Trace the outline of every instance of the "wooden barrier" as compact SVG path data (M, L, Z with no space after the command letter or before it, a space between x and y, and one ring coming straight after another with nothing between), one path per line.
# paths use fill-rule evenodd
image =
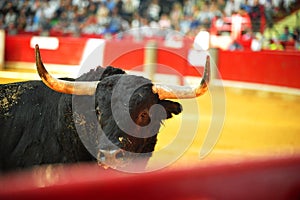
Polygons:
M53 50L41 49L42 58L45 63L61 64L70 65L79 65L82 57L84 48L87 38L74 38L70 37L66 38L58 37L59 45L57 49ZM5 61L18 62L35 62L34 49L30 46L30 42L32 38L32 36L21 35L23 36L6 36L5 43L6 43L5 48Z
M249 50L239 51L226 51L220 50L218 54L218 61L217 65L223 80L230 80L242 82L255 83L265 84L278 86L282 86L294 88L300 88L300 81L299 77L300 71L300 52L273 51L266 51L254 52Z

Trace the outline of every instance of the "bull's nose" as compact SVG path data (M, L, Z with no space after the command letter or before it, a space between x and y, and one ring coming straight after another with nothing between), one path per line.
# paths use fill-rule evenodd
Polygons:
M98 157L98 161L99 161L104 164L109 165L110 167L114 168L121 164L120 162L122 162L124 160L125 156L125 151L121 149L116 149L118 150L99 150Z

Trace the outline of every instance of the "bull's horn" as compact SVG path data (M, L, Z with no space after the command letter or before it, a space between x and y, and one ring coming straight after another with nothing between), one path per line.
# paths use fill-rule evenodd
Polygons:
M41 59L39 47L37 44L35 47L36 64L38 73L44 83L50 88L58 92L65 93L65 94L84 95L94 95L99 81L86 82L82 81L78 82L72 81L68 81L57 79L50 75L46 69L45 68Z
M210 60L209 56L207 56L206 61L204 72L202 79L199 86L194 88L186 86L176 86L172 85L154 84L152 88L153 92L158 94L161 100L166 99L181 99L194 98L200 96L205 93L208 89L208 85L210 77Z

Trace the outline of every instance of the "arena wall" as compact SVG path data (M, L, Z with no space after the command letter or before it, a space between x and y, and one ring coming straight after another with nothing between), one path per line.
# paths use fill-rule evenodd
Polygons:
M216 54L216 65L220 73L219 79L241 83L270 85L284 87L300 89L300 80L298 77L300 73L300 52L296 51L264 51L254 52L249 50L239 51L234 51L218 50ZM44 37L37 38L32 36L6 36L5 43L5 62L34 62L34 46L33 42L37 42L42 45L41 51L44 63L47 63L79 66L82 62L89 39L90 38L60 37L48 39ZM157 61L158 65L156 73L175 76L178 83L183 84L185 77L199 77L203 71L204 63L198 63L190 60L191 55L193 52L193 42L187 40L182 43L181 49L168 46L164 41L158 41ZM144 62L144 49L147 41L138 41L113 39L104 42L104 47L102 63L103 66L112 65L128 70L142 71L142 66ZM58 41L57 48L53 43L54 39Z
M237 81L251 83L255 83L289 87L294 88L300 88L300 81L299 77L300 73L300 52L294 51L268 51L266 50L258 52L254 52L250 50L238 51L227 51L219 50L218 57L218 61L217 65L220 72L222 76L222 79L227 80Z

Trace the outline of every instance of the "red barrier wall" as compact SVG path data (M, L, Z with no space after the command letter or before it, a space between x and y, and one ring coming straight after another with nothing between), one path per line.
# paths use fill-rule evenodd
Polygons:
M133 42L129 40L121 41L107 41L105 46L104 59L104 66L111 65L120 67L126 70L141 70L144 63L144 48L147 42ZM172 74L187 75L187 54L189 49L188 47L180 48L181 49L167 47L161 42L159 42L157 51L157 68L156 73Z
M300 89L300 78L298 78L300 74L300 52L296 51L266 51L254 52L249 50L239 51L227 51L219 50L217 65L221 74L222 79L245 82L267 84L281 86L291 87ZM104 66L111 65L120 67L126 70L142 70L142 66L144 61L144 47L147 41L139 42L134 42L130 40L112 40L106 41L104 55ZM175 48L165 47L162 40L158 44L157 64L158 63L157 73L176 74L179 76L195 76L199 77L199 68L191 67L187 60L188 52L191 48L191 41L185 42L183 48ZM59 42L59 46L57 50L41 50L42 57L44 62L48 63L72 65L79 65L83 54L84 48L88 38L58 37ZM34 62L34 49L30 47L31 36L6 36L5 57L5 61L24 62ZM200 72L202 72L203 68L200 68Z
M272 85L292 87L296 88L300 88L300 52L294 51L295 52L285 51L262 51L258 52L248 51L227 51L219 50L217 66L218 66L222 79L246 82L268 84Z
M105 42L104 61L103 66L112 65L127 70L142 70L144 59L144 48L147 42L134 42L131 40L110 40ZM162 41L158 41L158 45L157 64L158 62L157 73L186 75L194 75L199 76L199 73L193 72L192 67L188 67L187 59L186 61L188 51L190 48L190 43L184 47L179 49L175 48L165 47ZM42 60L47 63L73 65L79 65L81 60L86 42L89 38L57 37L59 41L59 46L57 50L49 50L41 49ZM35 62L34 49L30 47L31 36L6 36L5 59L6 61L21 62Z
M113 66L117 66L121 68L126 70L130 70L134 68L143 64L144 58L144 43L138 42L140 43L124 40L126 41L117 40L119 41L107 41L105 45L104 57L104 61L103 65L106 66L110 65Z
M49 50L41 49L42 58L44 62L51 63L59 64L74 65L79 65L80 61L83 54L84 47L87 39L85 38L60 37L58 38L59 42L59 46L57 50ZM24 62L35 62L34 49L30 47L30 43L32 36L21 35L23 36L6 36L5 43L6 44L5 49L5 61Z

